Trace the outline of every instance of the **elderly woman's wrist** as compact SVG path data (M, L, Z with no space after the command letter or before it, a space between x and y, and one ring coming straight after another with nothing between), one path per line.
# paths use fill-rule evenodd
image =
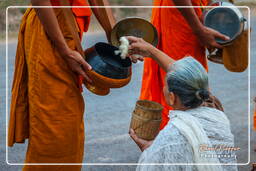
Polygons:
M157 53L158 53L158 49L156 47L152 46L150 46L148 50L149 55L147 56L154 59L156 59Z

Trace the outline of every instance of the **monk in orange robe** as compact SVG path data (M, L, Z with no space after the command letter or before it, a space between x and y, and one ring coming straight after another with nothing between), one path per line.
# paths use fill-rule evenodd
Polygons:
M201 23L200 18L202 14L202 8L154 8L152 12L152 22L158 31L159 39L158 48L174 59L174 60L178 60L186 56L192 56L196 59L208 70L206 57L205 52L205 46L210 47L223 48L215 40L216 36L222 39L230 39L216 31L206 27ZM168 123L169 119L168 115L171 108L166 104L162 90L163 90L165 76L166 74L159 66L155 61L150 58L145 58L141 92L140 99L145 100L150 100L155 101L163 105L164 109L162 115L162 122L160 128L161 130ZM207 6L209 0L154 0L154 6Z
M8 145L12 146L16 143L24 143L27 138L29 139L25 163L82 163L83 159L84 145L84 124L83 120L84 108L84 102L77 81L78 75L82 75L86 81L91 81L85 71L92 68L75 49L75 42L72 38L69 28L66 23L62 8L29 8L24 15L21 24L19 33L14 76L13 83L11 104L8 137ZM77 22L77 32L82 37L82 33L87 31L89 24L91 12L90 8L71 8ZM22 169L25 171L77 171L81 170L81 165L66 166L60 165L49 166L43 165L27 165ZM60 5L60 0L31 0L32 6L56 6ZM108 16L101 16L101 12L105 13L109 9L99 8L97 15L100 23L105 26L105 30L111 27ZM85 0L68 0L72 6L89 6ZM96 1L90 0L91 5L98 5ZM97 2L106 2L104 0Z

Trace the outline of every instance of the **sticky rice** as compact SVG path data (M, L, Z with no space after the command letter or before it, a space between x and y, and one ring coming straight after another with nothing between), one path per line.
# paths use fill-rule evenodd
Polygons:
M129 42L127 38L125 37L121 37L119 40L121 44L119 47L119 50L116 50L115 53L117 55L121 54L120 55L120 56L123 60L124 59L126 58L128 54Z
M125 59L127 57L128 53L129 46L129 42L127 38L123 36L123 38L122 36L119 40L121 44L120 43L119 50L116 50L115 53L114 51L115 55L119 55L120 53L120 57L123 59ZM137 54L133 54L135 55L131 55L136 58L141 58L142 56Z

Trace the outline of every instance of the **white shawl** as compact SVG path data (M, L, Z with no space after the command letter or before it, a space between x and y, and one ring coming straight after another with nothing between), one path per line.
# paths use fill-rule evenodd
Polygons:
M236 163L236 159L235 156L231 157L222 157L220 158L216 157L208 158L210 157L203 158L208 154L212 156L216 153L223 154L221 151L216 152L214 151L203 151L200 157L199 146L204 144L215 147L219 145L225 145L233 147L234 145L234 137L230 130L230 124L228 119L222 111L207 107L199 107L199 108L183 111L174 110L170 111L170 121L162 131L161 130L151 146L145 150L141 155L138 163L144 165L138 165L136 169L138 171L175 171L179 170L190 171L237 171L237 166L222 166L217 164L230 163ZM176 163L200 164L199 166L187 165L176 165ZM149 163L170 164L172 165L146 165ZM212 165L205 166L206 163L211 163Z
M192 147L194 154L193 152L194 162L197 164L206 164L204 163L216 164L215 166L203 165L197 166L198 171L223 171L222 166L219 165L220 163L218 158L209 158L201 157L199 147L200 149L200 145L207 144L205 145L211 146L211 143L198 119L187 112L183 111L175 111L171 114L175 114L171 117L173 118L172 123L188 141L189 143ZM204 110L204 117L211 119L218 120L224 122L224 124L229 124L229 122L224 113L220 111L216 110L213 111L219 113L219 115L213 114L212 113L212 108L211 111L209 107ZM216 155L215 151L211 151L210 154L214 154ZM204 151L205 154L208 151Z

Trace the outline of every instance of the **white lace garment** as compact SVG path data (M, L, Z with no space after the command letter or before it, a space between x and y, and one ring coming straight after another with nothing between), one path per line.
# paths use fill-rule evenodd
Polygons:
M183 165L186 164L206 163L219 164L236 164L236 160L235 151L226 149L226 147L234 147L234 138L232 133L231 133L229 120L223 112L209 107L197 107L199 108L182 111L175 110L169 112L170 121L162 131L158 135L151 146L141 154L138 164L146 164L144 165L138 165L136 170L139 171L199 171L203 170L222 171L237 171L237 166L234 165L210 166ZM159 164L170 163L180 163L180 165L145 165L148 163L155 163ZM206 149L202 147L214 147L211 149L204 150ZM203 142L205 143L195 145L197 142ZM194 136L197 141L194 141ZM204 138L197 138L201 136ZM182 127L187 127L188 129L184 128ZM201 127L201 133L199 132Z

